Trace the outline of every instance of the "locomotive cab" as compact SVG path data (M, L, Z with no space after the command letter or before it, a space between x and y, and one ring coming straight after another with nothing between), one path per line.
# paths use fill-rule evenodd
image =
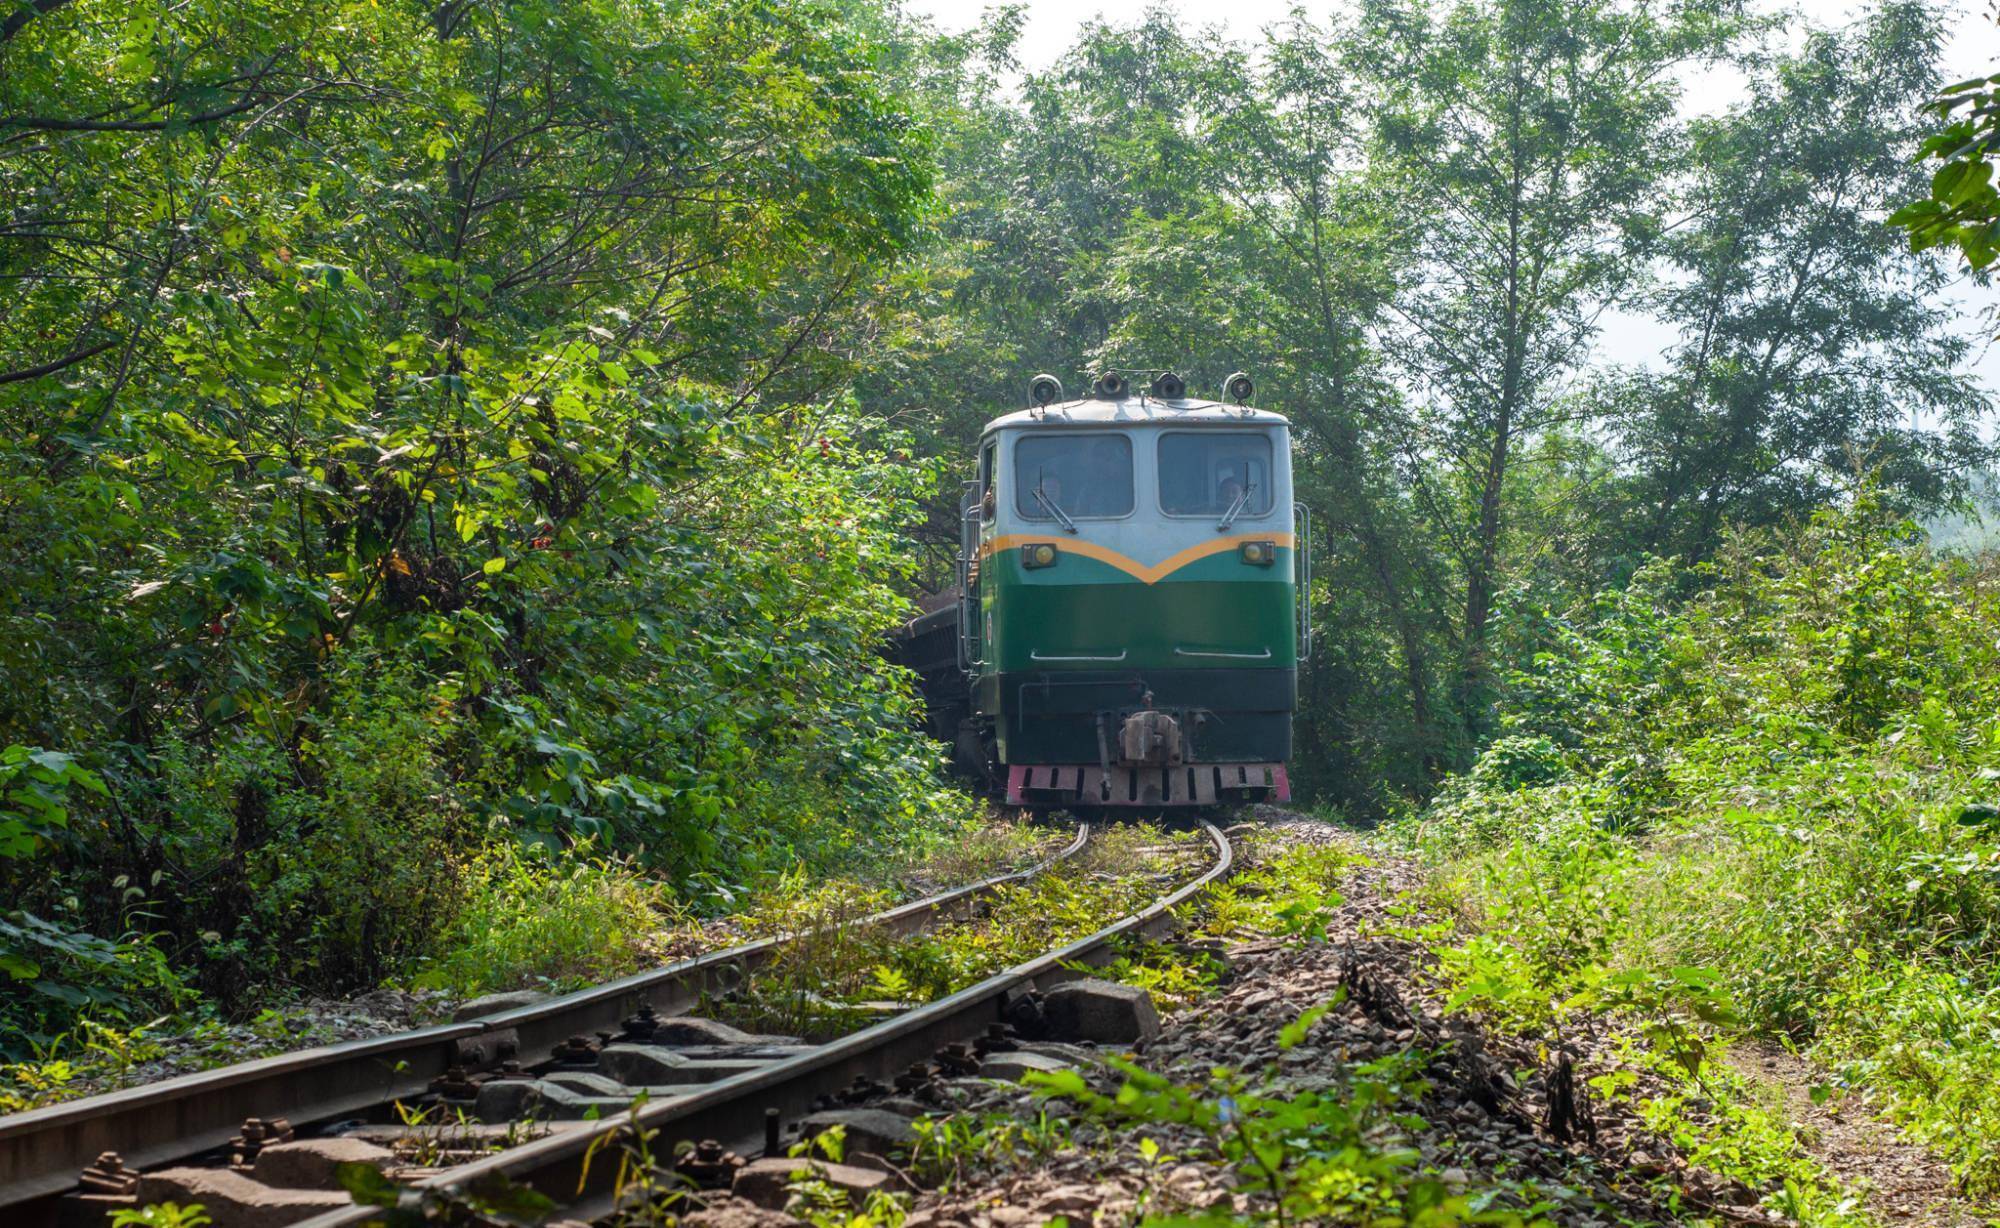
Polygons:
M1292 499L1288 425L1284 417L1247 406L1187 398L1176 380L1139 394L1107 375L1091 398L1046 403L990 421L982 434L976 479L965 492L957 634L959 661L970 681L970 724L1010 803L1029 806L1200 805L1230 800L1285 799L1297 665L1309 631L1303 617L1302 524Z

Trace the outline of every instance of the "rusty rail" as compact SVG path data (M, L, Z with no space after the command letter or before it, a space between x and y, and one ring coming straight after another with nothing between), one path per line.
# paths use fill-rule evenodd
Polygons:
M1005 971L947 997L788 1060L718 1082L695 1094L641 1107L631 1114L558 1134L436 1174L415 1184L417 1190L453 1191L496 1175L533 1187L565 1207L568 1216L593 1220L613 1211L619 1192L614 1186L620 1166L614 1152L621 1132L656 1132L654 1155L669 1155L675 1141L714 1138L745 1146L762 1137L769 1108L790 1120L806 1113L815 1098L840 1090L861 1076L884 1081L952 1043L970 1041L1003 1016L1006 1005L1018 994L1076 977L1071 965L1109 963L1120 938L1162 936L1175 926L1173 910L1230 874L1235 856L1229 841L1213 824L1203 823L1217 859L1203 876L1145 909L1076 942ZM293 1228L356 1228L382 1216L380 1209L356 1207L314 1217Z
M716 951L535 1004L455 1023L293 1052L0 1117L0 1223L25 1226L52 1222L56 1197L76 1187L79 1173L105 1151L116 1151L134 1168L155 1168L226 1146L247 1117L284 1116L299 1125L352 1116L391 1100L416 1096L453 1066L483 1067L515 1054L542 1054L563 1038L615 1027L644 1002L662 1014L684 1013L708 993L724 991L769 959L788 934ZM1034 877L1085 848L1091 827L1079 823L1075 838L1061 850L1033 866L901 905L858 921L905 933L922 929L955 905L968 903L1002 885Z

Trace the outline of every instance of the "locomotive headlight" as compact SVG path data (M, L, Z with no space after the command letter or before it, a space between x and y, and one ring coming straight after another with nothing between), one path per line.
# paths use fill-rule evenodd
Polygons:
M1271 566L1275 560L1275 543L1270 541L1250 541L1240 544L1239 553L1243 563L1258 566Z
M1022 547L1022 561L1024 568L1032 570L1054 566L1058 559L1058 547L1053 543L1030 543Z

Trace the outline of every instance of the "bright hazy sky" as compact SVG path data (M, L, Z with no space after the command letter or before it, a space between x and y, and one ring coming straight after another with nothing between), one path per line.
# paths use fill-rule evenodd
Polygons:
M1134 22L1159 0L1025 0L1028 19L1020 51L1024 66L1030 70L1047 65L1066 48L1083 22L1097 17L1119 23ZM1334 7L1321 0L1235 0L1172 0L1166 5L1201 25L1219 25L1238 38L1254 38L1263 27L1285 18L1294 7L1305 7L1309 13L1323 13ZM2000 67L2000 31L1987 16L1987 0L1954 0L1947 6L1963 15L1946 56L1946 76L1954 80L1990 73ZM908 11L928 16L948 31L975 24L988 5L984 0L904 0ZM1790 7L1823 24L1841 24L1863 7L1843 0L1805 0L1791 5L1758 4L1766 12Z
M1019 52L1024 70L1031 73L1048 65L1069 46L1083 22L1099 17L1116 23L1135 22L1160 0L1025 0L1027 20ZM1989 16L1989 0L1951 0L1947 7L1958 15L1941 67L1947 82L2000 71L2000 30ZM1264 27L1286 18L1300 0L1178 0L1167 5L1196 23L1222 27L1232 38L1254 39ZM1645 320L1622 317L1604 320L1597 351L1602 358L1620 362L1641 362L1657 355L1668 336ZM976 23L988 5L982 0L904 0L907 11L928 17L943 30L959 30ZM1764 3L1756 6L1765 11L1796 10L1820 25L1844 24L1864 8L1846 0L1804 0L1790 5ZM1974 315L2000 304L2000 290L1961 284L1948 292L1948 300L1961 307L1969 334L1980 337L1988 335ZM2000 394L2000 343L1976 352L1973 368L1991 391ZM1322 14L1337 7L1328 0L1308 0L1302 5L1311 14ZM1717 81L1716 103L1729 101L1727 84Z

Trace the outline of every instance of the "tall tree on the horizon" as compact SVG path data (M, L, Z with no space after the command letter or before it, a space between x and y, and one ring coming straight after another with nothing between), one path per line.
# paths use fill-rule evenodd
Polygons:
M1725 524L1769 524L1828 503L1860 469L1905 507L1938 502L1990 451L1979 442L1976 419L1988 402L1958 371L1971 346L1937 296L1949 278L1935 258L1911 255L1881 215L1917 191L1921 173L1909 164L1923 103L1936 89L1944 18L1920 0L1890 0L1845 29L1809 32L1798 51L1752 67L1748 99L1692 126L1690 179L1676 206L1682 217L1659 247L1670 275L1645 305L1680 334L1663 370L1631 372L1615 394L1642 549L1698 560L1717 549Z
M1564 423L1575 410L1558 395L1588 359L1599 315L1639 286L1671 185L1660 164L1660 151L1673 148L1679 85L1673 71L1719 52L1732 29L1729 0L1670 6L1612 0L1497 0L1483 4L1432 5L1416 0L1366 0L1350 63L1365 81L1376 123L1375 168L1393 184L1415 252L1380 338L1411 384L1413 412L1400 428L1406 475L1443 549L1457 562L1455 706L1470 734L1484 730L1492 668L1488 646L1502 570L1510 467L1523 440Z

